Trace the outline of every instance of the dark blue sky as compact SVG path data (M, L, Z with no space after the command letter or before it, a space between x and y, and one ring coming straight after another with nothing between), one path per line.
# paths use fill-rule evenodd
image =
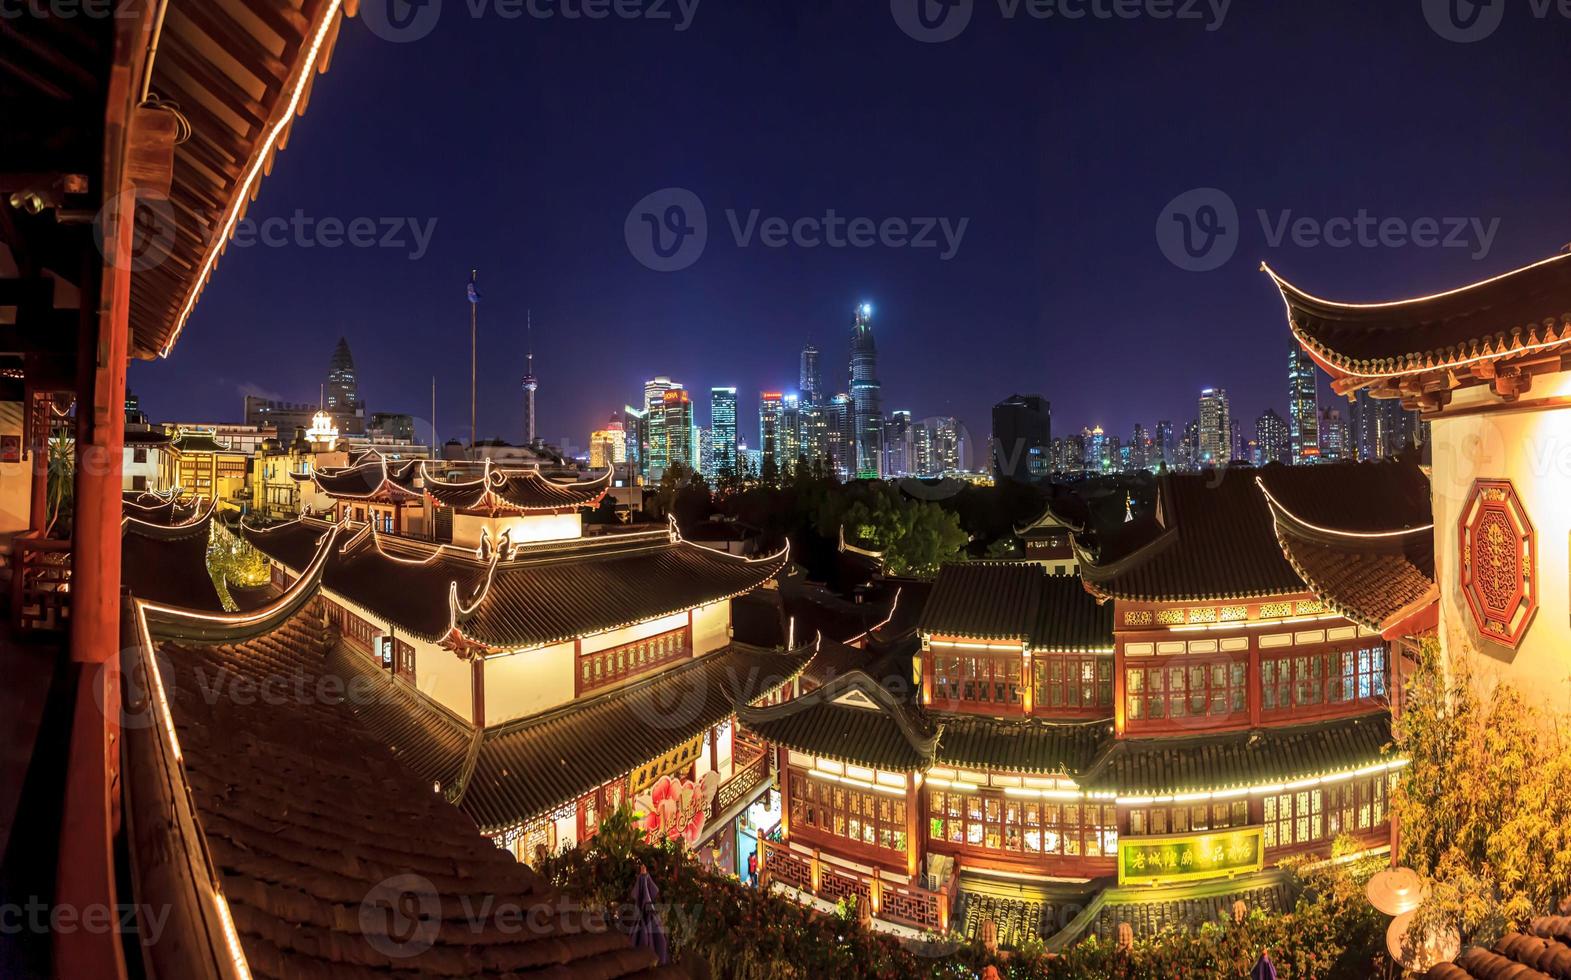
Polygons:
M1449 287L1547 256L1571 239L1570 21L1535 17L1532 0L1504 0L1499 30L1470 45L1444 40L1426 21L1425 0L1235 1L1217 31L1204 20L1038 19L978 0L966 30L949 43L921 44L900 30L886 0L702 0L685 32L662 20L504 19L484 0L449 0L429 37L395 45L353 20L251 215L437 220L428 251L412 262L413 236L400 248L232 248L168 362L133 366L131 384L155 419L238 420L245 391L311 401L339 334L351 342L370 409L429 414L431 375L439 379L441 436L468 435L468 326L463 284L472 265L482 276L480 435L518 439L525 308L533 308L541 435L578 450L609 412L637 399L644 377L665 373L695 389L736 384L749 407L760 388L793 388L801 344L823 348L827 383L842 391L853 304L873 302L885 408L957 415L985 439L991 403L1017 389L1051 398L1056 433L1098 422L1122 436L1135 422L1188 421L1201 386L1227 386L1243 420L1286 403L1287 326L1260 259L1319 294L1373 300ZM969 219L954 258L942 261L937 248L738 247L726 215L820 219L831 207L840 217ZM1258 211L1273 225L1288 217L1472 218L1495 230L1486 251L1470 231L1468 248L1271 243ZM668 186L693 191L708 211L708 247L690 268L659 274L634 260L623 231L634 202ZM1219 188L1239 211L1232 260L1207 273L1181 270L1158 247L1158 219L1174 197L1197 187ZM756 419L744 409L743 436L756 438Z

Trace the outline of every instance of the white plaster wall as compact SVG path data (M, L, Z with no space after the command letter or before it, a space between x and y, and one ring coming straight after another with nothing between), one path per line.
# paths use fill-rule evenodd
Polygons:
M551 514L516 516L494 518L458 513L453 514L453 545L472 548L479 546L482 530L487 531L492 541L497 541L503 531L507 531L513 544L582 538L582 517L578 511L565 514Z
M582 641L582 653L587 654L633 642L643 638L668 632L684 627L687 623L687 614L683 612L643 622L635 625L585 637Z
M574 696L574 643L568 642L540 649L487 658L484 665L484 701L486 726L493 726L516 718L532 715L572 700Z
M1459 393L1450 410L1473 404L1492 404L1497 409L1484 414L1437 419L1432 423L1433 449L1432 489L1436 522L1436 573L1441 595L1441 637L1446 657L1470 656L1481 684L1509 679L1529 698L1563 713L1571 709L1571 558L1571 408L1507 412L1481 388ZM1538 610L1517 650L1480 638L1459 585L1459 520L1475 479L1510 479L1536 532ZM1558 375L1536 386L1526 398L1571 394L1571 375Z
M693 610L693 642L695 655L701 655L724 646L730 641L730 617L731 605L729 600L724 600Z
M461 660L457 655L430 642L419 640L400 633L400 639L411 644L416 650L416 686L424 694L443 705L467 721L474 723L472 669L469 662Z

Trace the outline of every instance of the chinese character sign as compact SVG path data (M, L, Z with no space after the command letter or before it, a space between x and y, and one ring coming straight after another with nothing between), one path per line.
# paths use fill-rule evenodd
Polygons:
M650 788L649 794L639 796L635 801L636 810L643 815L639 825L649 843L656 843L665 840L681 840L688 848L696 845L711 807L719 781L717 773L709 772L699 781L663 776Z
M1254 827L1241 829L1198 834L1155 837L1122 837L1119 841L1118 881L1120 885L1179 882L1261 870L1263 866L1263 828Z

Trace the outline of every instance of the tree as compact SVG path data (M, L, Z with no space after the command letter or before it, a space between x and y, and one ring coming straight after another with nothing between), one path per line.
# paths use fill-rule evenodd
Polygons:
M956 559L969 540L955 515L935 503L907 499L894 485L879 481L861 481L828 496L818 505L816 525L820 534L832 538L843 529L846 540L861 543L883 552L886 569L892 574L931 577L942 563Z

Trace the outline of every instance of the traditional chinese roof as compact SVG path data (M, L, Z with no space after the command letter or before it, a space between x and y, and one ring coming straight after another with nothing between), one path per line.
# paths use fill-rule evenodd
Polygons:
M987 640L1019 640L1029 642L1035 650L1066 652L1111 652L1113 645L1113 610L1088 593L1077 576L1051 576L1042 565L1030 562L967 562L943 565L917 625L924 633Z
M222 611L223 606L207 568L207 554L213 508L209 506L193 519L184 523L175 523L173 498L162 504L144 508L127 498L123 504L121 586L134 597L163 604L210 612Z
M1055 724L1034 720L1007 721L971 715L949 714L941 716L943 728L935 759L940 766L993 771L1073 776L1087 768L1114 738L1109 720L1071 724Z
M418 499L421 495L418 482L421 472L421 460L391 461L379 454L375 457L354 466L316 469L308 476L321 492L337 499L393 501L406 501ZM295 474L298 479L306 479L305 475Z
M798 674L812 654L811 646L785 653L734 644L600 695L576 700L552 710L486 730L459 805L488 833L499 832L549 812L610 781L624 776L724 721L741 705L771 695Z
M177 451L184 453L231 453L240 454L240 451L218 442L213 436L207 433L182 433L175 438L172 444Z
M786 552L752 560L688 544L664 531L613 535L512 548L492 547L484 557L473 551L379 534L363 526L328 560L324 587L401 630L434 642L454 640L496 652L554 643L679 612L749 592L777 574L787 562ZM244 528L245 538L288 568L298 571L309 559L326 523L304 518L268 529Z
M1048 536L1066 531L1086 532L1091 522L1091 512L1085 500L1071 488L1060 484L1052 484L1045 488L1047 499L1041 512L1032 520L1014 525L1015 534L1023 538L1038 536Z
M1306 584L1283 555L1275 535L1271 513L1248 468L1234 467L1206 473L1164 473L1158 481L1156 514L1129 523L1096 541L1094 554L1085 539L1076 538L1081 575L1090 590L1100 597L1152 602L1176 602L1250 598L1306 591Z
M1540 916L1531 920L1525 931L1508 933L1488 949L1478 946L1469 947L1452 962L1435 966L1425 975L1428 980L1494 980L1499 977L1517 980L1535 980L1539 978L1571 976L1571 916Z
M1113 791L1123 795L1164 795L1230 789L1349 772L1388 760L1382 750L1392 742L1390 712L1380 712L1298 726L1272 727L1226 734L1116 739L1076 780L1083 789Z
M191 805L198 834L251 976L282 976L647 976L655 958L617 930L581 931L579 915L536 914L523 929L485 909L556 907L560 896L530 869L480 835L476 823L432 791L430 778L410 768L349 702L315 695L320 690L352 691L364 672L324 658L326 647L319 620L307 614L264 636L233 646L162 645L159 657L147 659L168 704L176 753L177 805ZM212 677L306 696L211 696ZM368 903L383 901L393 910L412 897L419 911L401 923L388 914L366 915ZM151 771L132 769L131 800L139 800ZM475 930L460 922L465 904L483 917Z
M1495 377L1491 364L1550 356L1558 370L1558 356L1571 348L1571 254L1561 254L1488 280L1430 296L1385 303L1347 303L1318 298L1289 283L1266 267L1283 295L1293 336L1331 375L1341 392L1370 384L1382 386L1430 372L1459 372L1447 382L1449 387Z
M1393 462L1288 467L1274 466L1262 470L1257 478L1274 518L1276 536L1285 556L1323 602L1334 611L1370 629L1383 632L1397 626L1439 599L1435 576L1434 538L1429 479L1417 465Z
M163 103L175 105L190 124L190 138L174 147L173 179L168 201L162 261L145 263L132 278L130 305L132 356L148 358L169 353L225 248L235 223L244 216L277 152L288 143L294 120L305 113L315 75L327 70L345 11L358 6L338 0L307 0L283 4L235 5L198 0L171 0L151 63L151 93Z
M830 759L893 772L923 771L932 765L940 730L921 710L900 700L877 680L860 670L853 670L806 694L777 705L758 708L738 707L738 719L749 729L775 744Z
M540 473L538 465L518 468L493 465L488 459L478 474L458 474L457 480L436 476L435 466L424 465L424 491L438 503L456 510L492 513L547 513L577 510L596 506L610 487L611 467L592 479L561 483Z

